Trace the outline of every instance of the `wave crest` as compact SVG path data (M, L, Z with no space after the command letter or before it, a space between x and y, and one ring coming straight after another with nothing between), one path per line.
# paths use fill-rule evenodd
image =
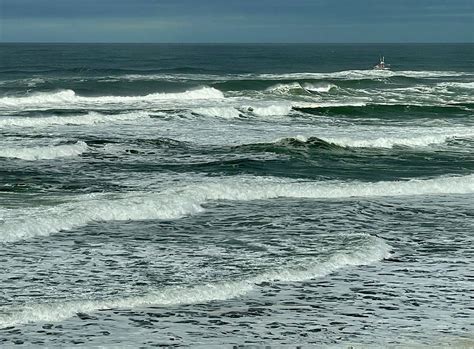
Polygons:
M292 105L288 103L279 103L275 104L269 105L245 106L241 107L247 111L256 116L264 117L277 116L285 116L290 113L292 109Z
M9 117L0 119L0 127L44 127L56 125L90 125L102 123L111 123L136 120L137 119L149 117L149 114L145 112L138 112L119 114L110 115L94 112L89 112L88 114L82 115L60 116L36 117Z
M155 93L142 96L101 96L93 97L79 96L72 90L65 90L57 92L39 93L30 96L14 97L6 97L0 98L0 107L21 107L42 106L59 105L80 104L107 104L162 101L173 100L217 99L225 98L222 92L212 87L203 87L199 89L176 93Z
M235 177L222 180L205 182L159 193L131 193L113 198L101 197L63 204L53 207L12 211L9 217L18 217L3 222L0 226L2 230L0 241L8 242L48 235L86 225L93 221L163 219L167 220L180 218L187 215L199 213L204 210L202 205L209 201L223 200L238 201L265 200L281 197L323 199L335 199L355 197L371 197L474 193L474 175L459 177L444 177L422 180L363 183L359 182L296 182L288 179Z
M88 147L86 143L79 140L76 144L70 144L51 146L42 146L27 148L4 148L0 149L0 157L9 158L14 158L26 160L30 161L39 160L53 159L66 157L70 157L79 155L88 150Z
M197 108L193 109L193 113L194 113L205 116L212 117L217 117L227 119L233 119L238 118L242 115L241 114L238 110L232 107L200 107L202 108Z

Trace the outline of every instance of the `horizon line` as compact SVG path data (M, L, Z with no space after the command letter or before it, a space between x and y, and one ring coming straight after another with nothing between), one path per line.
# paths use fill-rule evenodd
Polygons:
M114 41L108 42L92 42L83 41L85 42L49 41L0 41L0 44L100 44L127 44L131 45L135 44L166 45L391 45L408 44L406 45L415 44L430 44L449 45L470 44L474 44L474 41L470 42L112 42Z

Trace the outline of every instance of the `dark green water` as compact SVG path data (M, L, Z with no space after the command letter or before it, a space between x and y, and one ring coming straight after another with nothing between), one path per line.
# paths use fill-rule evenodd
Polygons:
M6 346L69 347L75 344L90 347L288 345L335 347L433 347L473 345L472 300L474 209L474 45L59 45L1 44L0 49L0 256L4 272L0 276L0 344ZM381 54L392 67L389 71L371 70Z

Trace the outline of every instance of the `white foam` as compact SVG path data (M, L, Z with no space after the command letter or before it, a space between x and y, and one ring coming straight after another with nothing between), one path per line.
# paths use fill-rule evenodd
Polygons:
M305 83L302 85L297 82L287 83L277 84L266 89L267 92L282 94L287 94L295 90L305 90L310 92L325 93L329 92L332 89L337 87L336 85L328 83Z
M41 78L31 78L26 80L27 82L27 86L30 87L36 87L37 84L40 84L45 83L45 80Z
M6 97L0 98L0 108L9 107L56 106L67 106L73 104L117 104L121 103L150 102L173 100L188 100L211 99L221 99L225 97L222 92L214 88L208 87L201 87L203 88L177 93L155 93L142 96L105 96L91 97L79 96L72 90L66 90L50 93L39 93L28 96L20 97Z
M55 125L89 125L103 123L112 123L128 121L149 117L149 114L145 112L140 111L138 112L126 113L122 114L108 115L95 112L90 112L85 115L57 116L39 117L10 117L0 118L0 128L11 127L45 127Z
M350 253L338 253L334 254L327 260L323 262L319 261L315 261L306 265L302 268L287 268L279 270L274 270L260 274L251 279L252 283L273 282L279 281L290 282L299 282L325 276L339 269L352 266L367 265L374 263L390 256L391 247L381 239L369 236L369 243L364 244L357 246L351 246L352 250Z
M119 196L104 195L103 197L85 198L81 201L77 200L51 207L41 207L33 209L20 209L9 213L0 226L0 241L9 242L40 236L44 236L64 230L69 230L86 225L93 221L135 220L156 219L176 219L187 215L199 213L205 210L202 205L209 201L222 200L243 201L272 199L280 197L326 199L335 199L355 197L368 197L474 193L474 175L458 177L442 177L433 179L369 183L351 182L301 182L284 179L253 177L234 177L200 183L158 193L131 193Z
M471 73L450 71L413 71L379 70L367 69L369 70L349 70L336 72L320 73L313 73L309 72L299 73L277 74L265 74L255 75L255 79L272 80L290 80L313 79L335 79L348 80L373 79L395 77L431 78L444 77L451 77L471 75Z
M305 108L312 109L336 107L362 107L367 106L367 102L355 100L346 100L348 101L338 102L331 102L309 103L307 102L303 103L301 102L293 104L293 108Z
M291 83L277 84L266 89L267 92L275 93L286 94L293 90L303 89L302 88L302 86L297 82L293 82Z
M303 266L298 267L290 266L277 270L271 270L246 279L227 282L219 282L187 287L183 286L170 287L156 290L151 290L143 295L132 297L107 300L81 300L40 304L31 304L9 309L7 314L0 315L0 327L4 327L33 322L58 322L74 316L78 313L91 313L99 310L120 308L125 309L150 306L166 306L184 304L206 303L211 301L224 300L242 296L255 289L257 284L265 282L296 282L325 276L339 269L355 266L372 264L390 256L390 246L380 239L375 237L367 236L363 244L352 246L353 250L347 253L337 253L324 260L315 260Z
M345 137L337 138L324 138L325 141L343 146L369 148L392 148L397 146L418 147L424 147L432 145L442 144L451 139L458 137L465 137L474 135L474 134L445 134L423 135L416 135L408 137L381 137L370 139L358 139Z
M240 116L240 112L236 109L232 107L200 107L202 108L197 108L193 109L193 112L204 116L215 117L217 117L227 119L232 119L239 118Z
M35 304L27 305L12 310L9 315L0 315L0 327L14 326L18 324L36 322L58 322L74 316L78 313L89 313L104 309L119 308L131 308L149 306L165 306L183 304L204 303L217 300L223 300L240 296L251 290L252 285L245 283L223 283L221 284L214 284L202 285L194 287L176 287L159 290L140 296L119 299L103 300L87 300L56 303Z
M78 143L72 144L49 146L40 146L28 148L0 148L0 157L11 158L16 158L31 161L37 160L52 159L76 156L81 154L86 151L87 151L88 147L85 142L79 141Z
M442 82L444 83L439 83L438 86L443 87L450 87L468 89L474 89L474 82Z
M265 117L274 116L285 116L290 113L292 109L292 105L288 103L273 103L275 104L268 105L246 106L242 106L243 109L248 111L257 116Z
M213 81L225 81L232 77L236 75L217 75L213 74L177 73L162 73L158 74L128 74L120 76L112 77L118 79L123 79L131 81L187 81L191 80L198 81L208 80Z
M44 104L59 103L65 103L70 102L77 97L74 91L70 90L63 90L58 92L46 93L37 93L32 95L19 97L6 97L0 98L0 107L7 106L30 105Z
M451 139L460 138L469 138L474 137L474 132L464 131L459 130L447 133L419 134L415 134L408 137L392 136L371 138L366 135L363 139L348 137L317 137L322 140L337 145L345 147L362 148L392 148L397 146L416 147L423 147L445 143ZM301 142L307 142L308 138L302 135L298 135L293 138ZM286 137L275 140L274 143L278 143L286 139Z
M328 92L332 89L336 88L337 86L333 84L324 84L320 83L320 84L305 83L303 86L304 89L311 92L323 93L327 93Z

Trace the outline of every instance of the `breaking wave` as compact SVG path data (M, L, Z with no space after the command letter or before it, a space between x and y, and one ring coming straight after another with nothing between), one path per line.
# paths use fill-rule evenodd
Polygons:
M14 117L0 118L0 128L12 126L19 127L45 127L55 125L89 125L101 123L111 123L136 120L137 119L150 117L148 113L139 111L138 112L110 115L94 112L90 112L85 115L57 116L41 117Z
M458 133L423 135L416 135L408 137L381 137L370 139L361 139L345 137L338 137L340 138L330 137L321 138L311 137L307 138L300 135L294 138L286 138L275 141L274 144L280 145L285 144L298 145L296 144L307 145L316 145L321 146L322 142L327 146L343 148L347 147L354 148L392 148L397 146L416 147L423 147L438 144L443 144L451 139L469 137L474 136L474 132L468 133Z
M285 116L290 113L292 109L292 105L289 103L279 103L270 105L250 106L245 106L241 108L256 116L264 117L275 116Z
M301 84L298 82L294 82L288 83L277 84L266 89L266 91L271 93L286 94L290 93L293 91L297 91L299 90L314 93L327 93L332 89L337 87L336 85L328 83L305 83Z
M79 313L89 313L104 310L118 308L126 309L150 306L168 306L172 305L204 303L212 301L225 300L241 296L257 288L260 283L289 282L297 282L322 277L340 269L349 267L372 264L380 261L390 256L391 247L379 238L366 235L364 241L359 245L353 246L350 252L333 254L325 260L315 260L303 266L289 266L276 270L270 270L249 278L235 281L217 282L194 286L175 286L150 291L143 295L131 297L106 300L82 300L37 304L31 304L9 309L8 313L0 315L0 327L14 326L18 324L34 322L58 322L74 316Z
M333 84L328 84L318 83L320 84L312 83L304 83L303 86L304 89L310 92L325 93L326 93L335 88L337 88L337 86Z
M234 177L185 186L178 189L169 190L159 193L131 193L119 196L109 196L87 197L82 200L50 207L10 211L9 217L17 218L0 222L0 241L9 242L31 238L37 236L44 236L86 225L93 221L114 221L118 220L175 219L204 211L203 204L209 201L223 200L244 201L272 199L280 197L321 199L334 199L356 197L371 197L443 194L462 194L474 192L474 175L458 177L442 177L433 179L366 183L354 182L297 182L285 179L254 177Z
M76 156L81 154L88 150L88 145L84 142L80 141L74 144L70 144L50 146L42 146L27 148L0 148L0 157L9 158L14 158L26 160L30 161L39 160L54 159L59 158Z
M438 86L443 87L448 87L466 89L474 89L474 82L442 82L444 83L439 83Z
M16 97L6 97L0 98L0 107L19 107L42 106L47 106L52 105L56 107L57 105L80 104L113 104L122 103L145 102L150 102L170 100L184 100L207 99L220 99L224 98L223 92L211 87L201 87L203 88L177 93L155 93L142 96L101 96L93 97L79 96L72 90L65 90L57 92L43 93L39 93L28 96Z
M399 146L414 147L424 147L444 143L450 139L454 138L458 135L419 135L421 136L401 137L380 137L372 139L363 139L341 138L327 138L328 142L337 144L344 147L361 148L391 148Z
M293 90L298 90L302 89L302 86L297 82L293 82L291 83L281 84L277 84L266 89L267 92L275 93L286 94Z
M204 107L200 108L197 108L193 109L193 113L194 113L205 116L214 117L218 117L226 119L230 119L239 118L241 115L240 111L232 107Z

